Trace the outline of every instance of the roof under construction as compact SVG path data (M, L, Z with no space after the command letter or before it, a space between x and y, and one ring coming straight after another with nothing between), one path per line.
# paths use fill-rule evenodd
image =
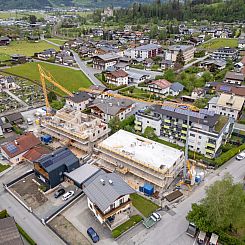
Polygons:
M163 170L171 168L183 155L183 151L178 150L162 144L123 130L119 130L118 132L109 137L99 144L100 147L106 149L130 159L133 161L142 163L149 166L150 168L161 169Z

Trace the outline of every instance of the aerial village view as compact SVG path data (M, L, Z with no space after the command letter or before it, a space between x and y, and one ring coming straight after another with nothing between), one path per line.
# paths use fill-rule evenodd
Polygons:
M245 245L245 238L245 0L122 0L0 0L0 245L89 245L95 243L105 245Z

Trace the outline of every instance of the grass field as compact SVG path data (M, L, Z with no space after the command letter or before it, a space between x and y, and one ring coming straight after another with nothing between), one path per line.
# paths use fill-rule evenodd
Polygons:
M66 40L55 38L49 38L46 40L48 40L61 46L68 40Z
M1 46L0 49L0 53L3 54L13 55L14 54L20 54L28 56L33 56L35 52L40 52L46 49L50 48L54 48L57 50L59 50L59 48L44 41L39 41L38 43L25 41L14 41L9 44L11 45L5 46Z
M8 54L0 53L0 62L3 61L5 61L10 60L10 56Z
M88 88L91 84L90 80L84 75L81 71L55 65L39 62L34 62L32 63L28 63L3 70L14 75L21 76L28 79L35 81L40 81L39 73L37 64L41 64L44 69L51 73L51 74L55 79L58 83L67 89L72 92L77 90L82 87ZM60 90L56 89L54 89L55 91L60 92Z
M217 49L223 47L227 47L236 48L238 45L238 39L233 38L229 39L221 38L216 38L218 39L214 39L210 41L199 46L198 48L209 49Z
M2 172L9 168L11 166L9 165L4 165L0 163L0 172Z
M24 16L34 15L38 18L44 17L44 14L39 12L19 12L15 11L17 12L11 11L0 11L0 19L16 18L18 19L21 18L26 17Z
M159 206L148 199L145 198L137 194L131 194L130 197L132 201L134 207L142 214L146 217L148 217L152 212L156 211L159 207Z

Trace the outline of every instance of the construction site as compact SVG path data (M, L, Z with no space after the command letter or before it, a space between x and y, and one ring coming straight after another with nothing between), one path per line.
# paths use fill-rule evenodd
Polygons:
M119 131L98 144L99 155L98 158L97 165L111 172L115 171L123 177L126 182L132 187L137 190L146 183L151 183L160 193L164 188L168 187L181 170L184 164L184 152L170 147L145 138L120 129Z
M84 113L67 108L63 108L57 112L54 116L47 117L41 121L42 129L42 133L50 135L54 138L58 140L62 145L71 146L76 148L87 154L92 152L95 145L107 137L110 130L109 129L107 124L102 122L101 119L95 117Z

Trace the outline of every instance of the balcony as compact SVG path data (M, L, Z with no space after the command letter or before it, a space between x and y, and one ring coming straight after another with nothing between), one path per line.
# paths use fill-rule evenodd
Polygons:
M168 129L171 127L167 125L164 125L163 128Z
M44 169L40 167L38 163L35 163L34 166L34 168L36 171L47 179L49 179L49 175L48 174Z
M169 123L170 123L170 120L169 119L165 119L164 122Z
M206 149L206 153L213 154L215 154L215 151L210 149Z
M181 136L181 139L186 140L186 136Z
M140 121L135 120L135 125L137 125L141 126L142 124L142 122Z
M207 145L206 146L211 148L215 148L216 146L216 145L211 143L207 143Z
M142 129L142 127L137 125L136 124L134 128L136 129L134 130L141 131Z
M187 131L183 130L180 132L183 134L187 134Z

